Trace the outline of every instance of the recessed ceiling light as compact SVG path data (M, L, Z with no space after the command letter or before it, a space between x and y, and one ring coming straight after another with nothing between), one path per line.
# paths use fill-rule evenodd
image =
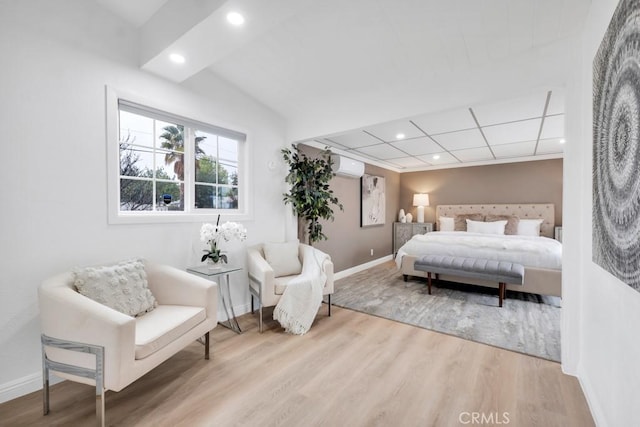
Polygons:
M239 26L243 24L245 20L243 16L240 13L236 12L229 12L226 17L228 22L232 24L232 25Z
M440 155L434 155L433 158L434 160L438 160L440 157Z
M559 140L560 145L561 144L563 144L567 141L563 138Z
M171 61L178 64L181 64L185 63L185 57L179 54L175 53L169 55L169 57Z
M399 133L397 134L396 135L396 139L403 139L405 138L405 134L403 133Z

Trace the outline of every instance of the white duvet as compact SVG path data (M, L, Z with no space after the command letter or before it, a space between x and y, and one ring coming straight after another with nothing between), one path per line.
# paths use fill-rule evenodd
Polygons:
M430 254L469 257L512 262L518 263L528 267L551 269L561 269L562 243L548 237L484 234L455 231L453 232L433 232L416 235L398 250L396 258L396 263L399 269L404 255L420 256Z

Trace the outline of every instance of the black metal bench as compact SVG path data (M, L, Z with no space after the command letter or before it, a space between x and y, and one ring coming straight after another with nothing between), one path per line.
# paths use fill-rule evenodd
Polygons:
M414 269L427 272L428 288L428 293L431 294L431 274L447 274L464 277L494 281L498 282L499 286L499 306L502 307L504 298L506 298L506 283L522 285L524 280L524 266L520 264L510 262L473 258L436 255L426 255L416 259L414 263Z

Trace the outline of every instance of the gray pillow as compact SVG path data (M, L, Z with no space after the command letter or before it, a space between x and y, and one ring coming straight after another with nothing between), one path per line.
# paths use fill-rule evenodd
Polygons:
M490 215L486 215L485 222L492 222L504 220L508 220L505 229L505 235L518 235L518 229L519 217L512 215Z
M131 260L108 266L78 268L74 269L74 284L80 294L120 312L132 316L137 316L153 310L157 305L157 301L148 287L147 278L143 262L139 260Z

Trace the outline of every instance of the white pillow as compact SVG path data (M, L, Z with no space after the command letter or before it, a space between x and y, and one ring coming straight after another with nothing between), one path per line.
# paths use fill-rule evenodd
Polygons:
M489 222L475 221L466 219L467 227L467 232L487 234L493 234L504 235L506 225L508 221L506 220L497 221Z
M520 219L518 223L518 227L517 232L518 235L531 236L540 236L540 229L541 225L544 220L542 219Z
M455 225L454 227L455 221L453 217L446 217L440 216L439 219L439 227L438 231L454 231Z
M278 243L266 243L263 245L263 249L266 261L273 268L275 277L279 277L300 274L302 270L302 265L298 256L299 241L293 241L292 242Z
M141 315L154 309L157 305L157 301L149 289L143 262L140 260L122 261L115 265L80 268L74 269L74 284L80 294L120 312L132 316Z

